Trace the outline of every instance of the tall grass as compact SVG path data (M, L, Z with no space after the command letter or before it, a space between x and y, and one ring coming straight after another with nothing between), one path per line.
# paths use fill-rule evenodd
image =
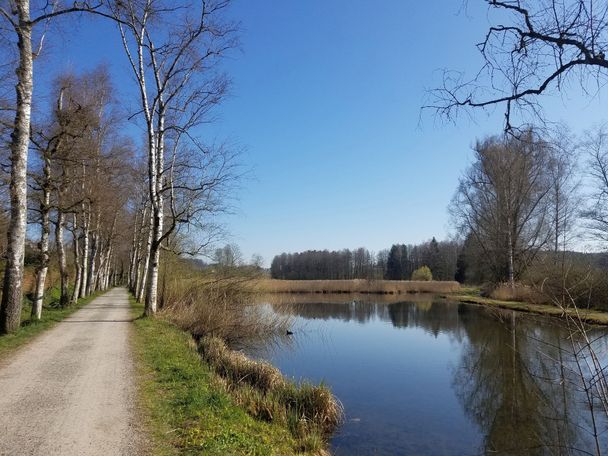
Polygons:
M277 456L299 454L301 445L284 425L256 419L246 412L221 384L222 380L207 363L202 362L190 335L161 318L139 318L134 321L133 342L138 375L137 380L143 422L151 438L150 445L144 454L163 455L194 455L217 456L243 455L254 456ZM132 299L134 317L143 313L143 304L136 304ZM313 456L314 452L307 452L306 456Z
M241 353L230 350L221 340L215 337L204 337L199 342L199 352L203 358L223 380L223 386L249 414L264 421L280 423L288 427L294 437L300 442L301 451L321 453L327 439L341 423L343 418L343 407L327 387L321 385L317 386L306 383L298 385L285 379L279 370L267 362L253 360Z
M534 287L519 283L514 284L513 286L507 283L502 283L495 286L489 293L489 297L493 299L504 301L526 302L540 304L549 304L550 300L539 290Z
M253 360L233 348L252 346L270 342L279 337L284 336L291 325L292 315L287 312L270 312L268 307L257 304L255 289L260 276L226 271L219 273L205 273L180 270L178 266L164 273L161 288L162 316L193 336L197 344L201 359L217 376L218 386L231 395L237 404L258 420L278 424L288 429L298 443L300 451L320 455L325 454L328 438L341 422L343 414L342 406L327 387L305 384L297 385L285 378L278 369L266 362Z
M414 281L364 280L360 279L346 280L289 280L261 279L256 281L254 289L261 292L272 293L345 293L378 294L434 293L452 293L460 291L460 283L453 281Z
M214 336L233 346L242 346L264 342L276 336L284 335L291 325L291 317L269 312L255 303L254 295L250 291L250 279L239 277L195 277L184 279L175 277L165 289L163 295L164 304L162 311L169 320L199 339L205 336Z

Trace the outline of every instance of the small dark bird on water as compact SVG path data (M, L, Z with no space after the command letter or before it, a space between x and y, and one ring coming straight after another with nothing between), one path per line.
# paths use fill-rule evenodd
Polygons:
M288 336L293 335L293 332L289 330L286 330L286 335Z

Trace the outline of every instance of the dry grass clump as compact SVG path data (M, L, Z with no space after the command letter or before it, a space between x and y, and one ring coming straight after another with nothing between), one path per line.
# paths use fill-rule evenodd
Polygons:
M350 293L373 294L394 294L417 293L454 293L460 291L460 283L453 281L405 281L371 280L356 279L350 280L291 280L264 279L254 282L256 291L271 293Z
M280 371L269 363L261 361L255 361L249 358L241 352L230 350L222 340L216 337L204 337L199 344L199 352L204 360L222 377L234 384L246 383L255 387L265 393L272 389L282 385L284 383L284 379Z
M306 384L297 385L285 379L278 369L266 362L252 360L241 353L230 350L224 342L214 337L204 337L199 342L199 352L201 356L222 379L224 387L231 392L237 403L251 415L261 420L284 423L301 444L303 451L314 451L321 455L328 437L333 433L343 420L343 407L327 387Z
M288 382L275 390L274 394L278 402L284 404L291 416L297 418L299 426L311 426L316 429L320 429L324 435L329 435L335 431L342 421L343 417L343 408L340 402L336 399L328 388L323 386L317 386L306 383L298 385Z
M502 283L498 285L489 293L489 297L493 299L503 301L526 302L539 304L542 303L546 303L547 299L541 292L530 286L518 283L513 286L507 283Z

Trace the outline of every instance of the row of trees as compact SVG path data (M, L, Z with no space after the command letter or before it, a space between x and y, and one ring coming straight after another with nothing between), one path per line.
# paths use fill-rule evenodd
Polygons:
M196 254L208 247L219 232L211 216L226 209L229 194L238 176L237 151L225 144L203 141L199 127L210 120L213 108L223 100L230 82L219 66L225 54L238 45L236 25L224 19L230 0L133 0L63 3L59 0L40 2L17 0L0 6L0 18L4 21L2 46L7 63L4 83L15 82L15 100L3 100L2 138L7 147L0 147L0 180L2 211L0 226L7 235L4 269L0 318L0 333L13 332L20 324L24 275L24 255L29 223L38 226L30 235L36 237L38 258L32 316L40 318L51 254L56 255L61 278L61 305L66 305L81 297L119 282L127 282L140 300L145 300L145 311L149 316L157 311L159 270L162 251ZM57 30L58 20L78 14L113 22L135 82L131 90L140 104L134 112L119 116L108 71L100 69L84 74L65 74L58 77L50 94L51 108L33 111L34 61ZM126 138L118 134L131 122L143 129L145 137ZM27 163L30 151L35 158Z
M430 268L436 280L454 280L456 272L458 254L460 249L457 241L445 241L439 242L433 237L430 241L417 245L394 244L390 249L380 251L376 254L364 248L360 248L353 250L346 249L339 251L308 251L297 253L285 253L275 256L271 264L271 276L277 279L300 280L314 280L359 279L376 280L380 279L397 280L409 280L412 276L413 272L423 266Z
M61 76L55 81L53 97L55 104L46 119L33 125L31 143L37 158L30 167L29 180L32 193L29 199L29 222L37 224L39 232L38 249L39 260L36 269L36 286L33 299L32 317L40 319L47 275L49 267L51 228L53 228L61 286L60 304L64 306L97 290L103 290L117 281L122 274L122 252L119 242L129 218L126 206L132 191L133 169L130 168L134 152L132 144L126 139L115 133L118 126L114 103L111 98L112 86L107 72L101 68L79 76L69 74ZM74 268L72 295L68 297L68 275L65 233L66 229L71 237Z

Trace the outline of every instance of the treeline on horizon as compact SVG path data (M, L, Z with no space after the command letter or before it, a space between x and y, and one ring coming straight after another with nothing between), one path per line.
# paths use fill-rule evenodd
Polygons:
M563 289L568 291L569 298L587 306L604 306L608 299L607 262L605 253L589 253L577 251L582 245L603 252L608 235L608 128L600 126L589 132L580 140L563 127L556 131L530 128L515 134L504 134L486 137L476 142L472 162L463 172L448 208L453 228L459 237L449 241L438 241L434 238L419 245L396 244L375 254L365 249L330 251L309 251L279 254L272 260L271 273L272 278L298 280L368 279L409 280L417 269L425 266L430 268L433 280L455 280L461 283L484 285L489 291L507 283L512 290L521 285L530 290L540 290L550 301L563 299Z
M338 251L318 250L290 253L283 253L274 257L272 261L270 270L272 278L288 280L346 280L355 279L378 280L410 280L414 272L420 268L426 266L431 270L433 280L455 280L458 276L458 257L461 251L461 244L456 241L437 241L434 237L429 241L417 245L395 244L389 249L385 249L375 253L361 247L353 250L343 249Z

